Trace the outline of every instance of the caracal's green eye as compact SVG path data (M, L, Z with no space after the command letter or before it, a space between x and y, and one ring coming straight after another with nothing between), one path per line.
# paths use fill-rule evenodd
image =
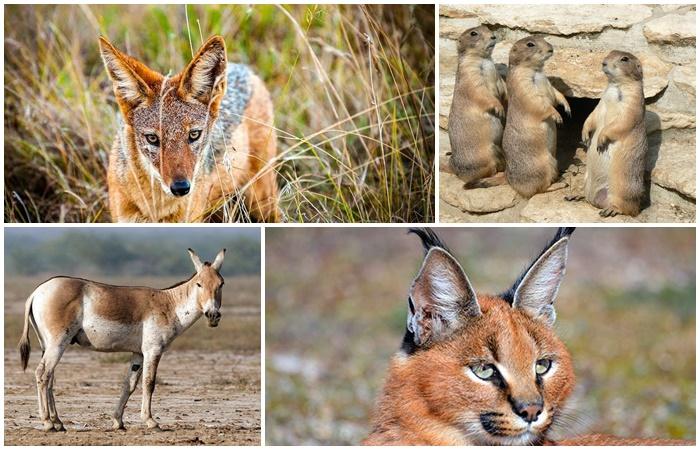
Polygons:
M479 364L470 368L476 376L483 380L487 380L494 376L496 370L494 366L490 364Z
M552 363L552 361L548 359L541 359L536 362L535 371L537 375L543 375L549 371L551 367Z
M190 142L193 142L197 140L201 135L201 130L191 130L189 133L189 138Z
M152 145L157 146L159 145L159 139L157 135L153 133L149 133L144 135L148 143Z

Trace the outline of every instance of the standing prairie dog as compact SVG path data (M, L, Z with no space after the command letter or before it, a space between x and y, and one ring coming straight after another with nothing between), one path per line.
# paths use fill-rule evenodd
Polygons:
M509 102L506 124L503 137L503 150L505 154L507 181L518 193L527 198L546 191L559 176L556 158L556 124L562 124L562 118L555 106L560 104L570 116L570 107L564 96L552 86L543 71L544 63L553 55L553 47L541 37L531 36L517 41L510 50L509 59L509 72L507 78L507 86Z
M473 187L475 182L486 177L490 177L503 170L503 157L500 145L503 131L503 120L505 116L506 86L490 57L496 42L496 37L485 25L466 30L460 37L458 43L458 64L455 87L448 123L448 132L452 153L449 162L449 169L466 183L468 187ZM482 180L488 185L490 181Z
M582 129L582 141L588 145L585 181L585 199L594 206L601 209L600 216L607 217L622 214L635 216L639 214L645 191L644 182L646 155L648 147L644 120L645 108L643 89L643 73L640 61L630 53L614 50L608 54L602 64L602 69L609 81L608 85L595 109L587 118ZM567 200L582 200L584 196L567 196Z

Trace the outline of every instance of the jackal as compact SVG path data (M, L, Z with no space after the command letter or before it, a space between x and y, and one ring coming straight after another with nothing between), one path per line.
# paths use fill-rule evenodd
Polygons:
M110 209L113 222L171 222L208 220L231 194L243 195L250 216L256 220L278 222L276 175L272 163L277 153L275 131L273 127L273 107L269 92L261 80L248 66L228 63L224 38L213 35L198 51L184 70L175 76L162 75L133 58L119 51L105 37L100 38L101 55L112 82L122 118L109 158L108 183Z

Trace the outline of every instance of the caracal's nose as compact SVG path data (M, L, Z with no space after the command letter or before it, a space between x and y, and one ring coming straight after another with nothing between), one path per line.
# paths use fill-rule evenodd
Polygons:
M171 192L176 196L183 196L189 193L190 189L190 182L185 179L178 179L173 181L173 182L170 186Z

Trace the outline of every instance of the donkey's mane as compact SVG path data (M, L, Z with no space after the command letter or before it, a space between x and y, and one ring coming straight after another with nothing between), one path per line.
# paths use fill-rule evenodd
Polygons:
M188 279L181 281L178 282L172 285L165 288L162 289L165 290L166 290L174 288L183 285L193 279L196 274L196 271L195 273L191 275ZM209 263L204 263L207 264Z

